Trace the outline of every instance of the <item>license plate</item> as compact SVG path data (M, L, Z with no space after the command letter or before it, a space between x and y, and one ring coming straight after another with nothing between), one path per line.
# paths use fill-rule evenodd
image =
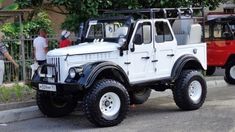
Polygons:
M39 90L47 91L51 91L56 92L56 85L43 84L39 84Z

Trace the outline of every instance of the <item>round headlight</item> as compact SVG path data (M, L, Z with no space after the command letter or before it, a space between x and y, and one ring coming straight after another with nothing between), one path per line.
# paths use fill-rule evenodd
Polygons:
M69 74L70 78L74 78L76 75L76 70L73 68L72 68L69 70Z

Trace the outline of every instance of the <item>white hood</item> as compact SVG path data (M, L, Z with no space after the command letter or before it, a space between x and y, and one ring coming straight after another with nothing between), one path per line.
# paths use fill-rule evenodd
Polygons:
M62 48L52 50L47 53L47 56L60 56L71 55L82 54L93 53L106 52L113 51L117 50L120 45L118 43L104 42L99 42L93 43L95 42L89 43L85 42L87 43L82 43L78 45Z

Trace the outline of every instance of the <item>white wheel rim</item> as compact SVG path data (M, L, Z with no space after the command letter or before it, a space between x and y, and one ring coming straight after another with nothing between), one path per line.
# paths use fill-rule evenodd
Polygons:
M102 117L106 119L107 120L111 120L115 119L118 115L121 105L121 102L119 97L116 93L110 92L106 93L101 97L99 104L99 107L102 114Z
M202 87L200 82L196 80L194 81L192 81L189 86L189 96L192 101L196 104L199 103L200 99L201 99L202 91Z
M234 80L235 78L235 66L232 66L230 70L230 75Z

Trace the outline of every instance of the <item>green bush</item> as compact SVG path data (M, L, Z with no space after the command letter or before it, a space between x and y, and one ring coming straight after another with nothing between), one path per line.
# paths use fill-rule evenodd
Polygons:
M28 20L23 22L23 35L27 38L32 35L34 35L38 34L38 30L41 28L42 28L46 29L49 34L53 34L54 32L51 25L52 25L52 21L50 20L48 14L44 11L42 11L38 13L31 19L33 20ZM20 33L20 26L19 22L14 22L16 23L6 23L1 26L0 31L4 33L5 34L7 38L14 38L19 39Z
M18 102L23 101L27 101L32 99L33 97L34 99L35 94L35 90L34 90L28 86L24 85L23 85L16 84L11 87L1 86L0 89L0 103Z

